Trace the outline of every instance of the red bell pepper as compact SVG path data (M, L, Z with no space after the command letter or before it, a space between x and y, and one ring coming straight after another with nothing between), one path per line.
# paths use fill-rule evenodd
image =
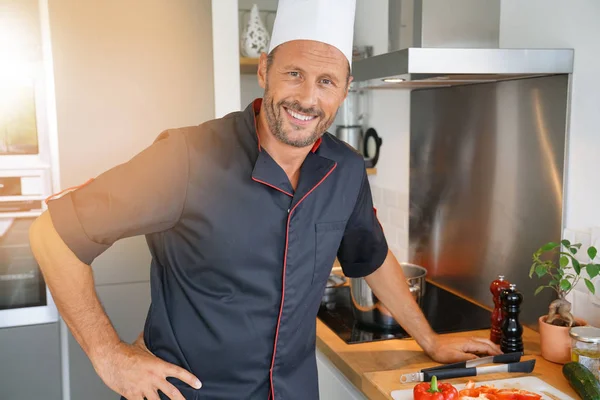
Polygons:
M541 395L524 390L512 389L501 389L496 394L498 400L541 400Z
M433 376L431 382L432 383L421 383L415 386L413 390L413 394L414 400L458 400L458 392L455 387L448 383L437 384L437 376Z

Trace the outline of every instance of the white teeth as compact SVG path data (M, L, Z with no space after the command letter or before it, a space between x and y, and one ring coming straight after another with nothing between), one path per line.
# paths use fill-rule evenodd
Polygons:
M308 116L300 114L288 109L286 109L287 112L295 118L303 121L307 121L312 119L316 117L312 116Z

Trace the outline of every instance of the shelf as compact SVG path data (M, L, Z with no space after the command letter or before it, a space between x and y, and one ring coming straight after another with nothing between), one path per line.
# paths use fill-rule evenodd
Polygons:
M367 175L376 175L377 171L377 168L367 168Z
M257 72L259 62L259 58L240 57L240 72L243 74L256 74Z
M43 210L35 210L31 211L27 211L7 212L0 212L0 219L17 218L34 218L39 216L42 214Z

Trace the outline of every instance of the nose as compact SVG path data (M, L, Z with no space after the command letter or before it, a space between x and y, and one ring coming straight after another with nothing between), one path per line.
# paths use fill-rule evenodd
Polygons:
M317 87L316 83L307 80L300 86L299 91L297 95L297 99L301 107L305 109L316 108L318 102L317 99Z

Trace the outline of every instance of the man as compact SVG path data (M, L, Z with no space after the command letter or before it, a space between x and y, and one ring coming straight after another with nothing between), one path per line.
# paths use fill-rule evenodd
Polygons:
M198 126L164 131L154 144L126 163L101 174L95 181L48 203L49 210L34 223L30 235L32 247L62 317L103 381L113 390L130 400L169 398L174 399L318 399L315 353L315 319L324 287L336 255L348 277L365 276L372 289L431 358L442 363L476 357L473 353L499 354L499 349L487 340L450 339L433 333L407 288L401 269L388 247L374 212L363 158L326 131L347 94L350 78L354 2L347 0L280 0L269 55L261 55L258 78L265 95L244 110ZM142 339L132 345L121 342L96 297L90 263L119 238L145 234L152 254L151 277L152 301Z

